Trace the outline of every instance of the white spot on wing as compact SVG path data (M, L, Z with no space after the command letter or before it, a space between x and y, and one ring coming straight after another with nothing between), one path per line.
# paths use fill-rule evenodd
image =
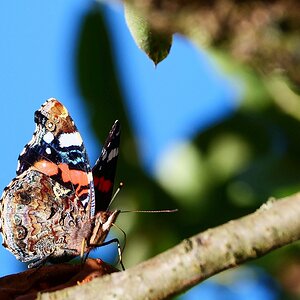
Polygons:
M54 135L50 132L48 132L44 135L43 140L47 143L51 143L53 141L54 137Z
M88 203L89 199L89 197L85 198L85 199L81 201L84 207L86 207Z
M102 161L106 159L107 155L107 151L103 148L101 155L101 157L100 157Z
M111 150L108 157L108 162L118 155L118 148L114 148L116 149Z
M17 171L19 171L20 167L20 161L18 159L17 166Z
M45 151L46 151L46 153L50 155L51 154L51 150L48 146Z
M92 172L88 172L87 177L88 175L88 182L92 182L93 180L93 176Z
M27 147L25 146L20 154L21 157L23 154L25 154L26 150L27 152Z
M59 138L60 147L64 147L75 146L81 146L83 142L81 137L79 133L77 132L73 132L71 133L62 133Z

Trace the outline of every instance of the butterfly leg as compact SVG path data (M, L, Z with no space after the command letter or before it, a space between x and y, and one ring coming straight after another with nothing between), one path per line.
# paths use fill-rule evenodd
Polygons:
M125 269L122 259L122 248L121 248L119 240L117 238L113 238L115 239L112 239L99 245L92 245L90 246L96 247L100 247L108 245L112 243L116 243L118 248L118 254L119 258L118 262L119 262L121 266L123 271L125 271Z
M84 249L86 248L87 244L86 240L84 238L82 241L80 256L81 260L81 264L83 267L83 265L86 261L89 255L90 251L91 250L87 251L87 253L83 253L85 252Z
M125 269L122 259L122 251L119 240L117 238L113 238L115 239L112 239L108 241L101 244L101 246L103 246L113 243L117 243L118 254L119 258L119 262L121 266L123 271L125 271Z

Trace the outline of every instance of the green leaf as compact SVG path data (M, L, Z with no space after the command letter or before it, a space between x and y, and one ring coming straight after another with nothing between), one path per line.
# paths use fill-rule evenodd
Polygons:
M170 49L172 45L172 34L159 32L153 29L150 24L139 10L129 3L125 2L125 16L128 27L138 47L143 50L154 63L156 65L166 58L169 53Z

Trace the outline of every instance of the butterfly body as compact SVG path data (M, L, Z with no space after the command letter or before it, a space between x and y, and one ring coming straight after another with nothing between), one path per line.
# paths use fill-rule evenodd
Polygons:
M92 170L80 135L73 121L65 107L55 99L51 98L45 102L35 114L36 129L31 140L20 155L16 178L5 188L0 202L1 224L0 228L3 238L3 245L17 257L21 262L29 262L31 266L35 266L46 260L51 262L66 261L103 243L111 227L120 211L108 211L108 207L112 193L119 142L119 123L115 123L104 146L100 157ZM98 205L102 210L95 211L97 201L102 203ZM94 188L94 180L96 184ZM106 186L102 184L106 182Z

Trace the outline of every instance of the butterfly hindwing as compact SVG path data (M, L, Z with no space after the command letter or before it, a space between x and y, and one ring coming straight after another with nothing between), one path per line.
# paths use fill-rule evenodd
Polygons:
M106 140L103 146L101 154L92 170L94 182L96 205L96 212L101 211L105 211L107 210L112 198L115 177L118 157L119 152L120 136L120 124L117 119L112 127Z

